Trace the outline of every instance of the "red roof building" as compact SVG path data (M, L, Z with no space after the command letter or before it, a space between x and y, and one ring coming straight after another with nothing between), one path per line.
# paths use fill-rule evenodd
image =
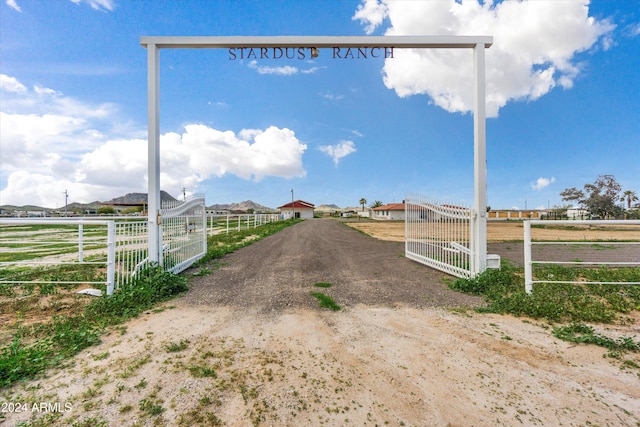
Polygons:
M305 218L309 219L314 217L314 211L315 207L314 204L300 200L295 200L297 201L290 202L277 208L283 218L289 218L293 217L298 218Z
M405 220L405 203L393 203L374 208L372 210L372 219L385 220Z

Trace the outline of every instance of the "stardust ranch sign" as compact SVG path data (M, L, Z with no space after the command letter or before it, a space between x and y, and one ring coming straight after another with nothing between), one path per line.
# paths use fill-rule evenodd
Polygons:
M236 60L253 59L277 59L302 60L315 58L319 56L318 48L312 47L240 47L240 48L228 48L228 59L232 61ZM339 47L335 46L331 47L332 59L357 59L394 58L394 47Z

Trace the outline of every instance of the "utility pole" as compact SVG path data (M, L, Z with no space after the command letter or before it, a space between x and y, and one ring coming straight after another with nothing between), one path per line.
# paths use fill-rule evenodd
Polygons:
M66 190L64 191L65 199L65 215L63 216L67 217L67 212L68 196L68 191Z
M294 191L295 190L291 189L292 199L292 219L295 219L295 210L294 195Z

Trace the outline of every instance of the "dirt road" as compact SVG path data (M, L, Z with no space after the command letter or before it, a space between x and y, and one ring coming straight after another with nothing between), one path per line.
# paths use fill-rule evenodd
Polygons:
M410 425L414 426L573 425L629 426L640 424L640 369L605 356L607 351L594 346L572 345L553 338L546 324L508 316L482 315L463 308L481 303L478 299L452 292L444 286L442 274L402 258L402 244L379 241L331 220L309 220L227 256L220 265L210 263L211 275L193 278L190 291L162 311L149 312L108 336L102 345L85 350L76 358L75 366L0 394L2 400L70 403L71 409L45 425L70 425L74 422L115 426L141 425L318 426ZM320 308L310 292L318 290L331 296L343 309L336 312ZM627 336L640 335L639 325L608 326L613 332ZM44 414L30 412L7 414L6 424ZM315 288L317 282L332 283L331 288Z

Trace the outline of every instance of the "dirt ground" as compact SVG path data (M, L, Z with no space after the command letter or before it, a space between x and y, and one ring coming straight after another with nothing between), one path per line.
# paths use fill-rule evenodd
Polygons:
M71 366L40 379L0 391L0 404L28 402L27 412L5 412L0 425L14 426L20 420L42 417L43 425L93 425L126 426L159 425L369 426L380 425L413 426L563 425L640 426L640 359L632 353L613 359L600 347L565 343L553 337L547 324L529 319L475 313L470 307L483 304L480 299L451 291L445 284L445 275L403 258L403 244L375 239L330 219L304 221L208 265L209 274L192 276L189 292L159 310L151 311L110 332L101 345L84 350ZM621 325L595 326L598 331L617 336L639 336L639 313L632 314L636 321ZM320 307L311 292L321 292L332 297L343 309L334 312ZM33 403L58 404L56 413L34 410ZM329 283L332 287L318 288L317 283Z

